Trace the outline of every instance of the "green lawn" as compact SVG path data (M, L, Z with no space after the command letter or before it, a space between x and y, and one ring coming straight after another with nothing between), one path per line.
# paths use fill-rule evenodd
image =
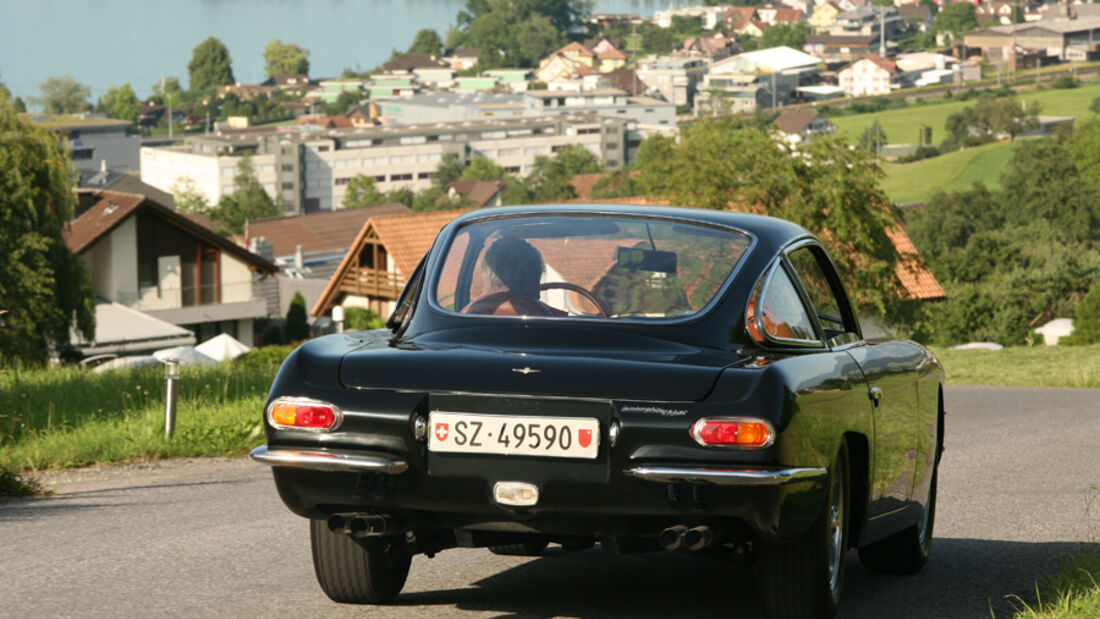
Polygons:
M969 189L974 182L982 181L988 188L999 188L1001 172L1010 160L1014 148L1020 142L999 142L966 149L910 163L884 163L883 168L887 175L880 184L891 199L897 203L924 202L940 189L947 192Z
M947 384L995 385L1016 386L1090 388L1100 388L1100 344L1086 346L1057 346L1009 347L998 351L978 350L954 350L936 347L932 349L945 368Z
M837 135L846 135L853 141L858 139L866 128L877 118L886 135L889 143L919 144L919 127L924 124L933 128L933 142L938 143L945 137L945 122L948 116L965 107L974 105L975 100L965 101L946 101L942 103L912 106L895 110L829 118L837 127ZM1082 119L1091 115L1088 108L1093 99L1100 96L1100 82L1090 81L1080 88L1059 90L1049 89L1018 94L1017 98L1030 104L1034 101L1039 102L1041 115L1062 116L1072 116Z

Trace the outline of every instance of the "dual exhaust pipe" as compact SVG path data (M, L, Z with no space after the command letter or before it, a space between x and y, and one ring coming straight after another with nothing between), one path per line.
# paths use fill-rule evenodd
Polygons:
M700 550L715 543L716 537L714 530L709 525L702 525L690 528L684 525L675 525L664 529L658 534L658 543L666 550L676 550L682 548L694 551Z
M329 517L327 523L329 530L335 533L343 533L355 537L382 536L394 530L394 524L389 516L369 514L336 514Z

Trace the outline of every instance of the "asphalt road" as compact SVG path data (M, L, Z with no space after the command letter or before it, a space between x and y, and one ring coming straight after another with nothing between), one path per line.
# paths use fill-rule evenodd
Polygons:
M334 605L323 596L312 575L306 522L289 513L278 500L266 468L242 459L187 460L93 468L55 474L45 480L58 491L56 497L0 503L0 617L78 616L368 617L760 617L761 611L752 576L719 560L672 553L609 557L597 550L568 554L558 549L539 559L498 557L483 550L449 550L432 559L415 557L408 583L395 606L371 608ZM1010 613L1009 595L1033 600L1036 572L1051 569L1062 556L1095 547L1100 535L1100 498L1089 507L1091 484L1100 484L1100 390L948 387L947 450L942 464L936 534L931 561L917 577L887 577L867 573L852 552L841 617L989 617L991 607L1000 618Z

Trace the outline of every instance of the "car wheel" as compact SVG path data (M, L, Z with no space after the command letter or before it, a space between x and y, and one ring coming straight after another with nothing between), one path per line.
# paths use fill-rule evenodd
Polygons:
M492 546L488 548L493 554L509 556L540 556L549 544L543 539L515 544Z
M848 549L848 525L850 497L849 463L847 445L843 441L829 471L826 505L811 529L799 539L791 543L765 544L761 549L758 566L763 602L768 616L774 619L783 618L814 619L834 617L844 584L846 554Z
M926 563L930 553L932 543L935 517L939 457L937 456L921 521L897 533L859 549L860 560L869 570L880 573L910 575L919 572Z
M359 604L383 604L391 602L401 590L406 580L412 559L402 538L375 537L355 538L345 534L331 532L325 520L311 520L311 540L313 563L318 583L329 598L336 602Z

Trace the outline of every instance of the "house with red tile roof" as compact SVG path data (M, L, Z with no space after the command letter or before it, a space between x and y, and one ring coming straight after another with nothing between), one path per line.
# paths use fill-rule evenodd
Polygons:
M106 352L101 345L110 343L111 352L133 353L164 347L162 342L137 341L127 337L126 317L138 312L163 323L186 328L199 343L224 332L251 345L254 322L277 312L259 292L258 282L278 272L275 264L240 247L201 224L143 195L112 191L96 191L82 196L81 203L88 205L72 223L64 238L70 250L85 261L98 302L108 314L97 324L96 341L78 343L86 351ZM118 306L127 309L121 315Z
M445 189L447 195L451 197L464 196L472 202L476 207L501 206L501 197L505 188L505 181L497 179L459 179L448 184Z
M311 314L318 317L328 314L334 306L365 307L384 317L392 313L393 305L416 266L431 247L439 230L454 219L472 209L458 209L415 213L382 215L370 218L362 227L344 258L318 300L312 307Z
M895 61L882 58L877 54L870 54L847 65L838 72L838 84L849 96L878 95L885 95L900 87L900 72Z

